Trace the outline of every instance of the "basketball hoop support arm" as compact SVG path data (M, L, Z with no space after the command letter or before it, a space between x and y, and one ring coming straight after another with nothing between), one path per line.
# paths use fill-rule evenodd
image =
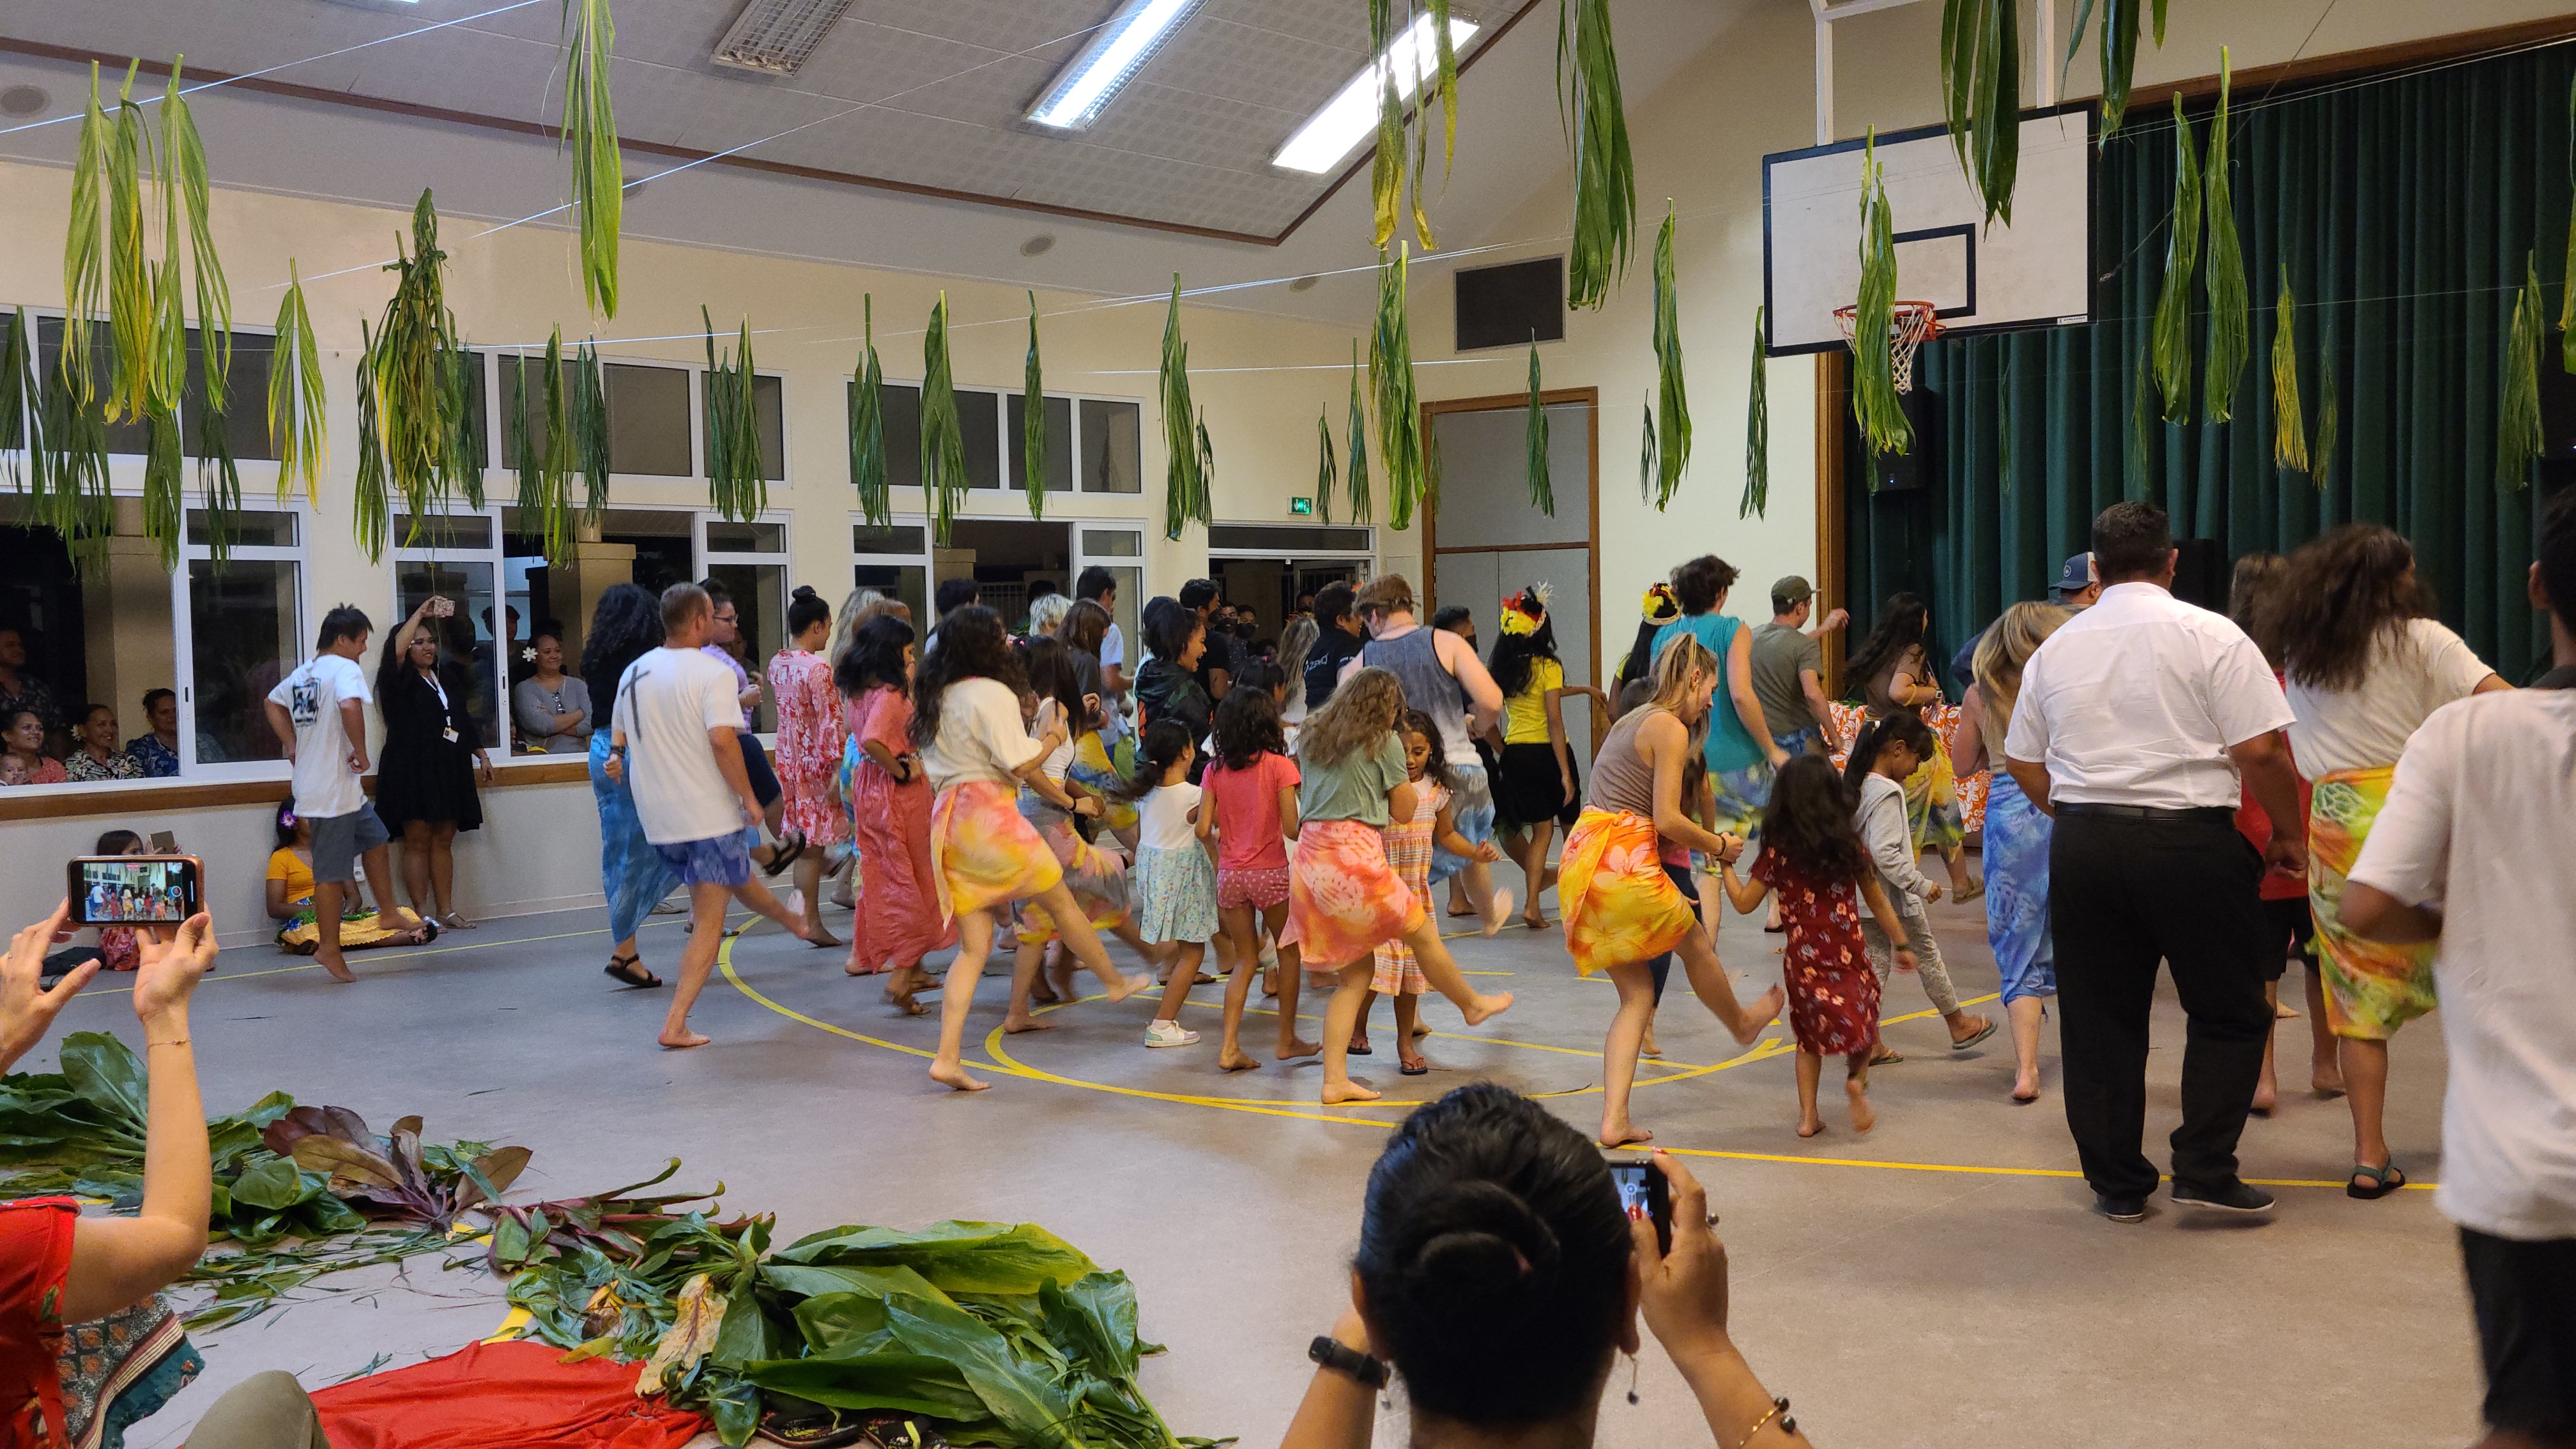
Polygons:
M1815 23L1815 49L1816 145L1831 145L1837 138L1835 123L1833 24L1839 20L1913 4L1918 0L1809 0ZM2033 50L2036 72L2036 103L2041 109L2056 105L2058 77L2054 62L2057 47L2056 0L2034 0Z

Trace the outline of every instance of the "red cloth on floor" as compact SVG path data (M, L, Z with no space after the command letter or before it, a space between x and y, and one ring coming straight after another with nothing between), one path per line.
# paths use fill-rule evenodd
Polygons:
M637 1399L633 1389L644 1365L595 1359L565 1365L563 1349L530 1341L476 1344L443 1358L322 1389L311 1394L333 1449L675 1449L710 1426L702 1414L670 1408L663 1399Z

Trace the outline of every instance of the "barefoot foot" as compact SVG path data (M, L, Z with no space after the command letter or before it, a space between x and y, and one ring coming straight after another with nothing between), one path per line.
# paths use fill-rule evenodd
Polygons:
M1636 1127L1633 1123L1605 1121L1597 1140L1606 1149L1650 1142L1654 1140L1654 1134L1650 1131Z
M2266 1081L2259 1084L2249 1106L2250 1112L2268 1116L2277 1106L2277 1088L2274 1082Z
M1467 1025L1475 1026L1508 1010L1514 1000L1510 992L1478 996L1473 1004L1461 1010Z
M1866 1134L1875 1126L1875 1113L1867 1097L1864 1084L1856 1080L1846 1080L1846 1092L1849 1099L1852 1128L1857 1133Z
M1316 1042L1292 1037L1280 1043L1275 1054L1276 1059L1284 1062L1299 1058L1321 1055L1321 1045Z
M659 1045L667 1049L682 1050L704 1046L710 1042L710 1038L684 1028L674 1030L666 1028L657 1039Z
M1739 1046L1750 1046L1779 1015L1785 1004L1784 989L1775 986L1766 992L1745 1010L1740 1022L1731 1032Z
M1109 979L1105 992L1106 999L1111 1002L1120 1002L1140 991L1150 989L1155 983L1150 975L1141 973L1133 976L1112 975Z
M1499 933L1511 917L1513 906L1513 899L1510 890L1497 888L1493 893L1480 927L1480 935L1489 938Z
M1001 1027L1005 1034L1013 1034L1054 1029L1057 1023L1029 1015L1016 1017L1007 1015Z
M966 1074L961 1064L955 1064L935 1061L928 1071L933 1080L960 1092L973 1092L986 1090L990 1084Z
M357 979L342 960L324 958L317 956L316 961L334 981L343 984L354 984Z
M1797 1135L1802 1139L1815 1137L1824 1130L1824 1125L1819 1117L1809 1115L1801 1118L1797 1128Z
M2036 1102L2041 1094L2036 1080L2017 1080L2011 1094L2011 1100L2016 1103L2025 1105Z
M1221 1070L1227 1072L1234 1072L1258 1069L1261 1065L1257 1059L1234 1047L1222 1049L1218 1064Z
M1382 1094L1355 1082L1345 1081L1337 1084L1329 1083L1324 1086L1319 1096L1323 1105L1334 1105L1355 1102L1365 1102L1378 1100Z

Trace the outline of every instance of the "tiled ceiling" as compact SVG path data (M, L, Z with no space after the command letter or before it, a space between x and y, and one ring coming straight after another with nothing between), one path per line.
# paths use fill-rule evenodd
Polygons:
M616 0L615 103L624 138L697 152L733 151L758 161L963 195L1247 238L1276 239L1288 233L1335 180L1271 168L1275 149L1367 61L1365 0L1204 0L1090 130L1073 136L1033 132L1016 124L1042 87L1116 9L1116 0L856 0L795 78L769 78L716 67L707 56L740 9L740 0ZM7 8L0 39L112 56L185 53L189 67L267 76L302 88L521 123L553 123L559 103L558 0L428 0L373 9L320 0L62 0ZM1458 7L1483 22L1479 46L1533 0L1487 0Z

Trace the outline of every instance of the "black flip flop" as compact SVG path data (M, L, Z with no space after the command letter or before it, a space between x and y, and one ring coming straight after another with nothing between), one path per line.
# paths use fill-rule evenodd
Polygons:
M2378 1168L2357 1164L2348 1178L2346 1188L2348 1197L2364 1200L2375 1200L2407 1186L2407 1178L2401 1169L2392 1163ZM2373 1185L2365 1189L2352 1179L2369 1178Z
M613 954L609 964L604 968L604 973L630 989L648 989L661 987L665 984L662 979L641 967L639 957Z
M764 876L775 877L790 867L802 856L808 845L807 837L801 832L790 830L782 835L779 845L773 849L772 857L762 868Z
M1401 1075L1410 1076L1419 1076L1428 1074L1430 1067L1426 1059L1419 1066L1399 1065L1399 1071Z

